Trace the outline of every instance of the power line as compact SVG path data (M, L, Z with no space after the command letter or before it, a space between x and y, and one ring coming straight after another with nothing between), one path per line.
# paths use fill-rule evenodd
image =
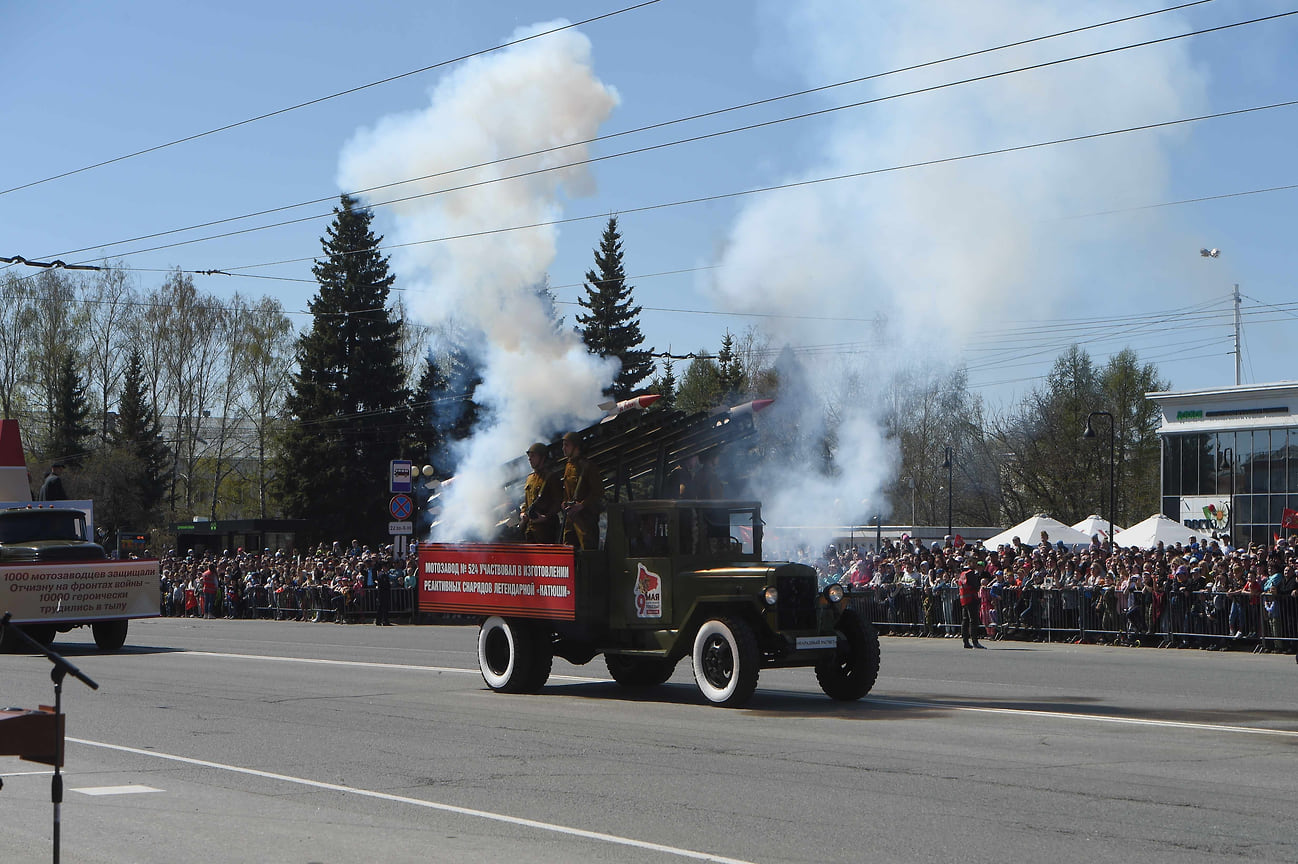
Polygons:
M133 152L6 189L0 191L0 195L6 194L77 174L229 130L357 92L450 65L580 26L656 4L661 0L645 0L634 5L561 26L447 60L283 108Z
M750 189L623 209L618 210L621 215L642 213L682 206L701 204L860 178L1020 152L1138 132L1178 126L1206 120L1219 119L1298 105L1298 99L1282 102L1128 127L982 151L836 175ZM374 251L383 251L555 226L607 218L606 212L470 232L378 247ZM316 255L248 265L223 268L227 271L239 271L316 260ZM124 254L137 254L201 241L187 241ZM334 257L371 251L371 249L334 253Z
M1195 0L1189 3L1066 30L842 81L650 124L622 131L407 179L351 191L347 194L357 196L410 183L421 182L460 173L583 146L699 120L808 95L1022 46L1208 3L1214 0ZM57 253L61 256L126 244L229 223L332 201L335 195L323 197L187 226ZM576 162L543 170L562 170L588 163ZM641 153L640 149L602 157L606 159ZM494 182L528 176L524 174L498 178L485 182ZM376 207L411 199L404 198L370 205ZM672 146L694 140L685 139L679 142L670 142L659 147ZM306 216L299 222L323 217L329 214ZM438 194L469 187L457 187L428 194ZM271 228L295 223L284 222L262 227Z
M685 144L709 140L733 134L771 127L789 122L814 118L837 112L997 78L1125 51L1282 18L1298 14L1298 10L1287 12L1176 35L1159 38L1014 68L846 104L784 117L766 121L600 156L591 157L562 164L459 185L370 204L370 209L471 189L504 181L520 179L559 170L564 170L633 155L639 155ZM332 210L328 213L319 213L278 222L120 253L125 255L140 254L261 231L325 218L332 215ZM700 199L695 201L711 201L759 191L792 187L824 181L809 181L802 183ZM973 157L967 156L919 163L901 167L907 168L938 164ZM845 175L839 178L825 178L830 180L869 175L899 169L891 168ZM1032 146L1044 146L1102 136L1093 135L1062 139ZM1103 135L1154 128L1174 123L1132 127ZM1180 123L1247 112L1226 112L1218 115L1209 115L1175 122ZM975 155L989 155L1031 148L1027 147L1011 147ZM468 237L488 235L499 231L484 231L445 239L464 239ZM553 221L525 227L536 227L563 224L574 219ZM384 248L398 248L419 244L417 242ZM1297 103L1290 102L1264 107L1281 107ZM618 211L630 213L640 212L640 209ZM282 263L295 263L304 259L293 259Z

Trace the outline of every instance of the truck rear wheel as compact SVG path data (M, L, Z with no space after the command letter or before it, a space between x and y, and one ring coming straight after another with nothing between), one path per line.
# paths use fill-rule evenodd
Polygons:
M122 648L126 639L128 628L128 621L124 620L93 623L91 626L94 640L98 648L105 651L115 651Z
M838 646L834 656L820 661L815 666L816 677L824 693L832 699L843 701L853 701L861 698L869 692L877 678L880 662L880 648L877 632L855 611L849 609L842 614L837 624Z
M531 629L525 623L492 615L481 625L478 638L478 655L480 670L486 684L493 690L506 693L518 693L527 692L533 682L534 637Z
M743 619L726 617L705 621L695 636L692 655L696 684L703 696L711 702L722 707L739 707L746 703L756 688L760 664L760 656L756 640L751 628Z
M605 662L610 676L619 684L626 687L644 687L660 685L670 678L676 665L663 658L634 656L615 654L605 654Z

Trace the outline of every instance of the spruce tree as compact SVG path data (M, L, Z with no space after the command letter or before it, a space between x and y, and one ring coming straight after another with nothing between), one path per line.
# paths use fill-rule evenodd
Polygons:
M622 367L605 394L617 399L629 398L641 382L653 373L652 351L639 348L644 342L639 323L640 306L633 304L633 288L627 284L623 263L622 243L615 216L610 218L594 256L596 267L585 274L585 297L579 297L579 304L590 312L577 314L578 331L591 353L601 357L618 357Z
M124 375L117 419L109 438L110 446L128 453L137 461L137 470L133 484L140 492L143 510L150 511L162 501L166 491L170 458L154 408L147 403L146 383L141 352L134 350L130 355Z
M737 356L733 335L727 330L724 335L720 351L717 356L719 383L723 400L732 401L745 390L745 376L741 359Z
M48 448L51 458L75 467L81 466L88 454L84 451L94 430L90 423L90 407L85 393L86 388L76 370L74 355L69 351L64 354L58 370L53 397L53 415L51 419L52 436Z
M297 340L299 364L286 405L290 416L276 461L276 481L288 516L310 520L304 540L361 540L372 545L383 542L387 536L390 460L402 457L408 434L408 395L400 360L400 322L391 320L387 306L393 276L378 249L382 239L370 230L372 214L345 193L322 242L325 255L312 268L321 289L308 305L314 322Z
M130 355L124 374L116 418L110 429L107 448L95 457L84 476L88 479L95 505L96 522L109 535L120 529L139 531L155 526L161 521L160 506L167 492L171 458L161 434L160 423L148 401L142 354L136 349Z
M660 405L665 408L671 408L675 407L677 383L674 370L674 363L670 357L664 360L662 373L654 378L650 386L651 391L661 397Z

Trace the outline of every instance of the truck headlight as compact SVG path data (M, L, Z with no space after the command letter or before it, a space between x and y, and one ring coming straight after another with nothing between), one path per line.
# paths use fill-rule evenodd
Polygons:
M842 585L836 583L830 585L825 588L824 593L825 598L830 602L835 604L841 602L844 596L844 590Z
M775 606L778 600L778 589L774 586L768 586L764 589L763 596L764 602L769 606Z

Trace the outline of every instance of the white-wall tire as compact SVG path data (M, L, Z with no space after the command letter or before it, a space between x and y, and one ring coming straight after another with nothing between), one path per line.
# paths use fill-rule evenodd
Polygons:
M711 703L723 707L739 707L746 703L756 688L760 664L760 655L755 637L751 628L742 618L709 619L699 629L695 636L692 655L696 684L703 696Z
M480 670L485 683L491 690L508 693L526 692L532 682L531 668L530 633L517 622L493 615L481 624L478 636L478 655Z

